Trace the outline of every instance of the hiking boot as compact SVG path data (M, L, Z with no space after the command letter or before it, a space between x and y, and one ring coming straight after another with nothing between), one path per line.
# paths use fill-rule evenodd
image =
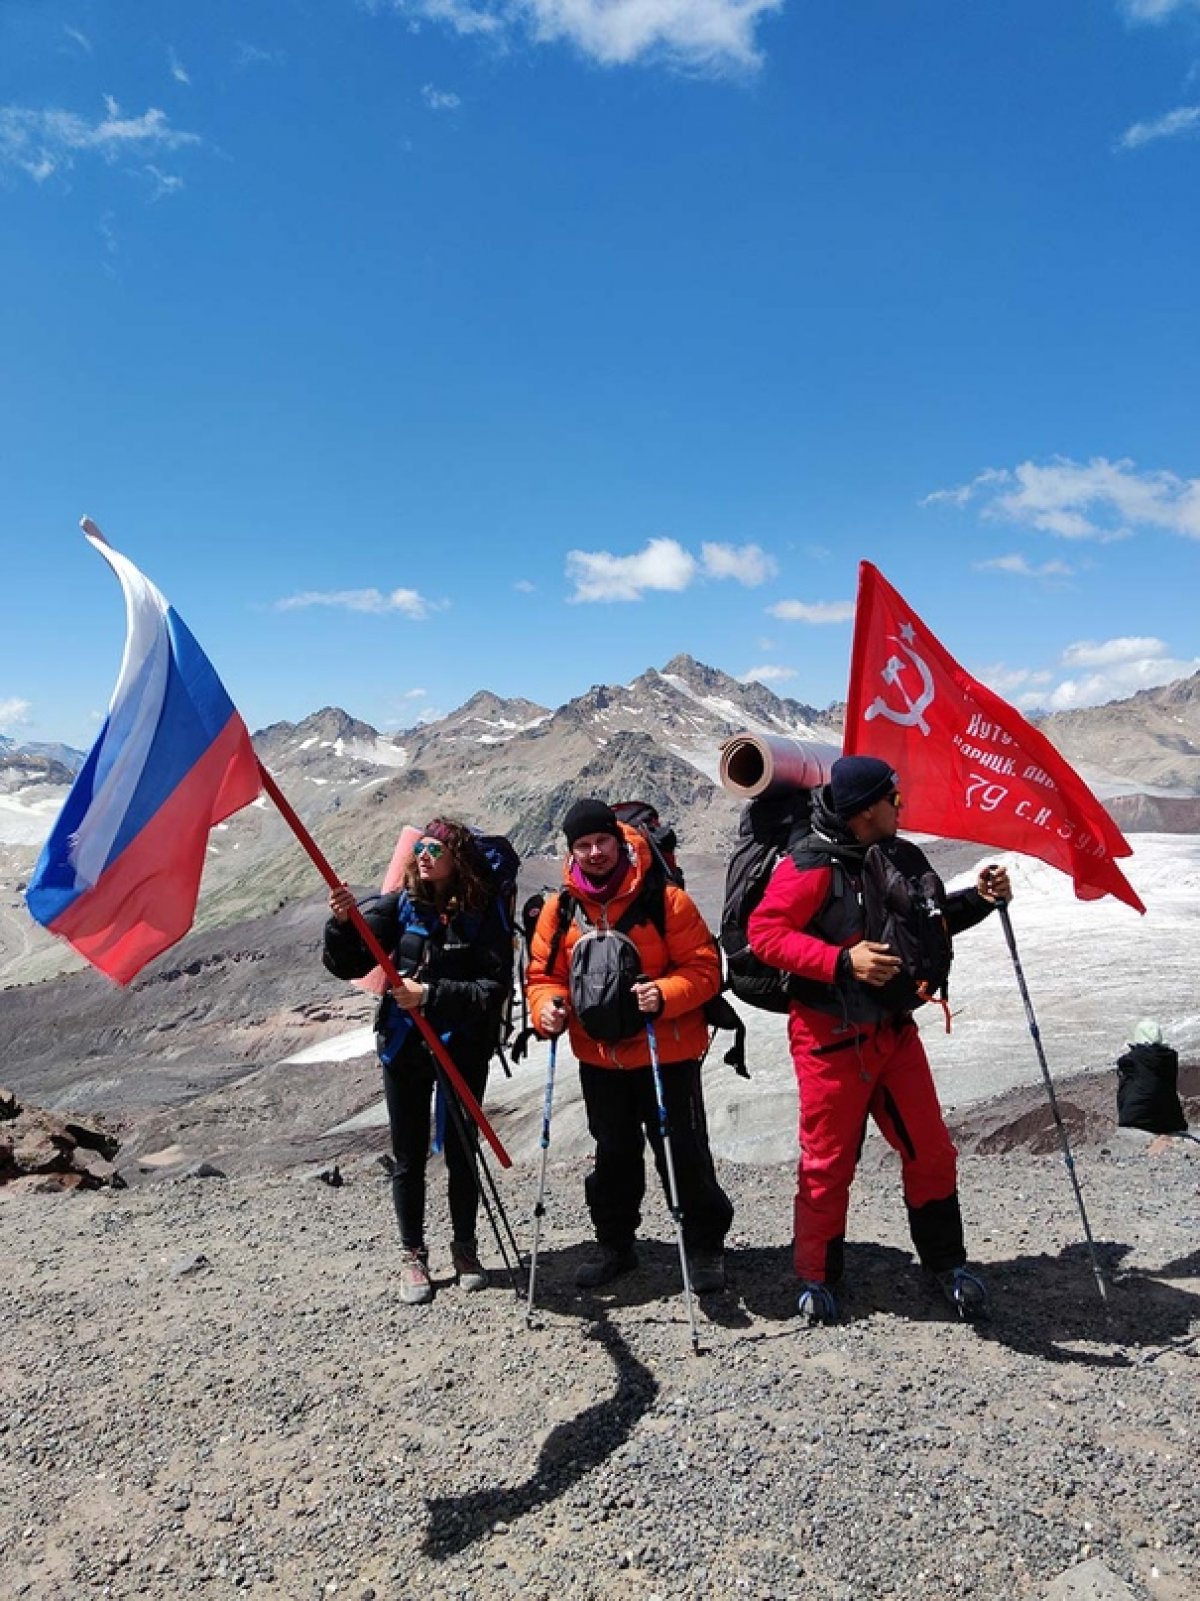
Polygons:
M839 1319L839 1306L834 1292L828 1284L812 1281L801 1281L797 1307L800 1316L808 1321L810 1326L835 1324Z
M936 1273L934 1277L946 1298L956 1309L960 1318L966 1321L972 1321L988 1316L989 1302L986 1284L977 1273L963 1266Z
M464 1290L475 1291L485 1289L488 1284L487 1272L480 1263L474 1242L454 1242L451 1247L452 1261L458 1283Z
M693 1291L698 1294L715 1293L724 1290L726 1282L724 1252L720 1249L710 1250L696 1250L687 1254L690 1281Z
M638 1257L633 1244L623 1246L601 1245L599 1255L580 1266L575 1277L576 1286L582 1289L597 1288L637 1268Z
M402 1301L408 1304L424 1304L433 1300L433 1288L428 1271L428 1253L425 1247L415 1249L401 1248L400 1294Z

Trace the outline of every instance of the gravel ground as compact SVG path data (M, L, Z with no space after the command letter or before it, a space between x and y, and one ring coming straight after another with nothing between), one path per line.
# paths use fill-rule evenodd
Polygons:
M339 1189L290 1173L183 1179L120 1192L0 1198L8 1316L0 1385L0 1593L7 1597L178 1597L570 1598L737 1597L842 1601L1040 1596L1056 1573L1097 1556L1143 1600L1186 1601L1200 1588L1200 1516L1196 1480L1200 1144L1121 1135L1080 1161L1092 1225L1113 1282L1107 1315L1096 1292L1062 1160L1020 1152L963 1158L962 1189L972 1243L994 1289L995 1317L975 1329L952 1320L911 1265L891 1155L869 1146L852 1208L847 1320L834 1329L804 1329L795 1320L787 1248L791 1170L725 1165L721 1175L737 1204L727 1293L704 1298L699 1356L690 1351L670 1223L656 1195L648 1204L641 1268L608 1293L581 1295L570 1287L587 1241L579 1160L551 1167L534 1328L506 1286L471 1296L450 1283L441 1173L434 1173L431 1233L440 1292L429 1308L400 1304L390 1196L376 1162L359 1156ZM517 1233L526 1239L537 1170L525 1163L498 1179Z

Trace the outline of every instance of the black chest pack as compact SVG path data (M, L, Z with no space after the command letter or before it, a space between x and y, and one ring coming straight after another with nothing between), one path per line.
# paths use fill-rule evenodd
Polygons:
M581 1027L594 1040L611 1044L631 1038L644 1030L646 1018L638 1006L632 989L642 972L643 960L636 943L629 937L629 931L648 918L648 911L637 898L615 923L591 924L580 905L565 893L570 917L570 907L580 931L571 949L568 979L571 1006Z
M928 1001L943 1006L949 1027L947 996L953 948L946 912L947 898L944 884L919 848L904 840L894 839L870 847L865 854L859 883L865 939L885 944L902 962L901 972L873 994L880 1005L889 1012L906 1012Z
M748 1004L767 1011L787 1013L793 998L807 996L810 985L759 960L750 949L746 927L777 865L789 854L798 868L831 867L831 886L824 906L811 926L815 933L838 945L860 928L862 938L886 944L902 961L902 972L870 997L886 1012L910 1011L927 1000L944 1006L953 948L946 918L946 888L919 848L899 838L869 848L857 872L851 875L844 863L824 852L804 848L811 828L811 792L801 789L758 798L745 809L740 822L738 842L728 868L720 933L734 994ZM813 999L829 987L813 986Z

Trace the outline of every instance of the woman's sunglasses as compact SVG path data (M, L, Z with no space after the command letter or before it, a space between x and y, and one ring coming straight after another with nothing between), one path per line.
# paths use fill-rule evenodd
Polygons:
M436 841L419 840L413 847L413 854L416 859L427 855L431 862L435 862L444 854L446 847L442 844Z

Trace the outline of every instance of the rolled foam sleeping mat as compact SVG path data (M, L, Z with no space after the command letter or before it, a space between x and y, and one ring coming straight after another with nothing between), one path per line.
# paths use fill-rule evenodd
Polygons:
M840 748L834 745L781 736L745 732L730 737L721 747L719 773L721 786L746 800L787 789L818 787L827 782L832 764L841 754Z

